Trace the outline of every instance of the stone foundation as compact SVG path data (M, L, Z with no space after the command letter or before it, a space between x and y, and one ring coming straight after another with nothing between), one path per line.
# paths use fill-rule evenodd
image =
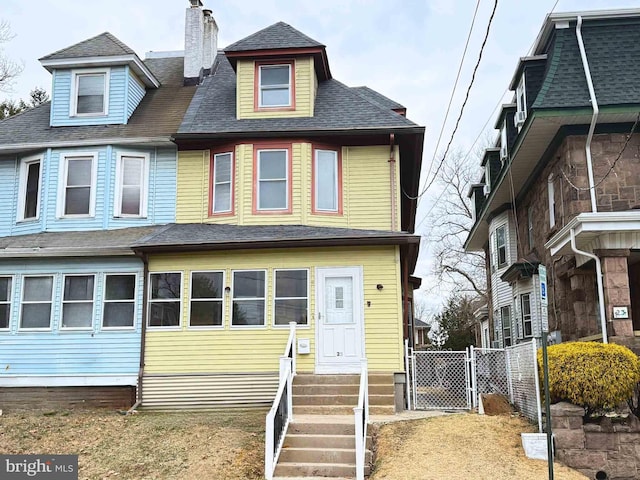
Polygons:
M568 466L577 470L593 480L598 472L604 472L607 476L598 478L607 478L613 480L628 480L640 478L640 423L632 414L623 424L608 418L603 418L597 423L583 423L584 409L568 403L562 402L551 406L552 427L555 440L556 459Z

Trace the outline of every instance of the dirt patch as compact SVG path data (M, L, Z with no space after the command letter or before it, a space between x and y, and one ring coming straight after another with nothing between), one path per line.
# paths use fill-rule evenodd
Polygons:
M534 427L520 417L513 415L492 416L471 414L459 414L420 420L394 423L382 426L378 433L377 462L371 480L405 480L469 480L474 479L525 480L548 479L547 462L526 458L521 446L520 433L535 431ZM556 462L555 475L556 480L583 480L587 477Z
M0 416L0 454L38 454L47 453L79 455L79 478L88 480L107 479L133 480L138 479L263 479L264 421L266 412L261 410L175 413L141 413L129 417L102 410L83 410L85 411L37 412L14 412Z
M513 408L505 396L497 394L482 394L481 397L485 416L486 415L500 415L509 414L513 412Z

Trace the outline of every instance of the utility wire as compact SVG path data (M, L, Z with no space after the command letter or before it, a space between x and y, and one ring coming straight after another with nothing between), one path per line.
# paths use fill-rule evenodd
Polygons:
M450 110L455 94L459 80L471 37L475 23L481 0L477 0L475 9L470 27L460 62L454 84L441 128L430 164L425 179L429 178L434 162L435 162L438 149L446 124Z
M431 180L416 198L419 198L424 195L434 182L443 165L456 133L463 115L465 107L469 98L471 89L475 80L476 74L482 59L483 53L487 42L491 27L496 11L498 4L498 0L495 0L492 12L488 23L483 42L480 49L478 59L474 68L470 82L454 128L444 153L435 171Z

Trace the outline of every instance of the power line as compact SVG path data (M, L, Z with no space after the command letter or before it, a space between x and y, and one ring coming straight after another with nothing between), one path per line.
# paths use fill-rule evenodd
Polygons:
M437 154L438 149L446 124L450 110L455 94L460 76L470 41L481 0L477 0L475 9L470 27L460 62L454 84L449 101L445 115L431 161L425 178L428 179Z
M476 74L482 59L483 54L488 38L493 20L494 19L498 3L498 0L495 0L493 9L488 23L483 42L480 49L478 59L473 71L471 80L466 92L465 98L462 105L453 131L441 160L431 180L418 196L418 198L425 194L434 182L443 165L460 123L464 110L469 98L471 89L475 80Z

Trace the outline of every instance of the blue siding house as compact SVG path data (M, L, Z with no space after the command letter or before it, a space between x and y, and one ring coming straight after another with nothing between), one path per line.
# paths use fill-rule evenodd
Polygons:
M173 53L143 60L110 33L104 33L39 59L52 76L51 101L0 122L0 400L19 397L42 387L59 387L76 401L96 395L120 399L124 407L130 402L138 382L144 309L145 261L129 247L175 221L177 148L172 139L197 87L184 85L184 58Z

